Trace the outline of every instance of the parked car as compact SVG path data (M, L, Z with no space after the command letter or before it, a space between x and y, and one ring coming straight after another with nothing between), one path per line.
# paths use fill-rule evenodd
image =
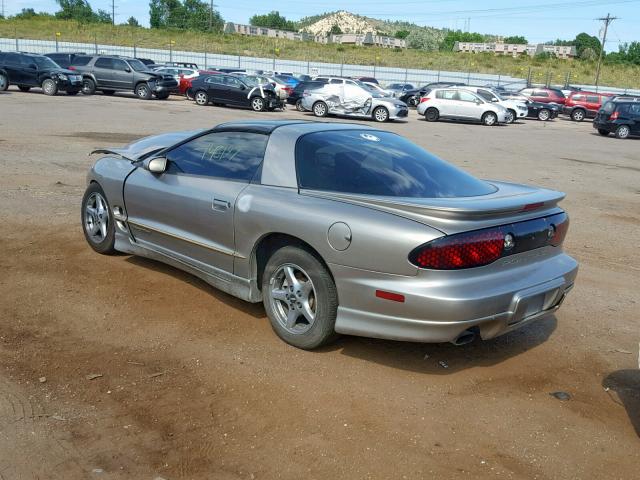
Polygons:
M527 105L527 118L535 118L541 121L548 121L557 118L560 112L560 105L552 103L547 103L535 102L528 97L519 93L504 93L500 96L504 98L522 101Z
M399 97L406 91L411 90L415 90L416 87L412 84L408 83L392 83L386 86L386 90L393 92L393 97Z
M0 68L0 92L5 91L7 90L10 84L9 79L8 73L2 68Z
M379 84L378 80L376 78L368 76L355 76L357 77L353 77L353 78L362 82L367 83Z
M130 91L135 93L138 98L149 100L153 96L162 100L168 98L171 92L177 89L178 83L172 75L159 73L148 69L146 65L134 58L108 55L100 55L92 57L86 65L78 66L74 64L74 68L82 74L83 80L82 92L88 96L100 90L104 95L112 95L117 91Z
M247 78L251 82L253 82L259 85L271 85L274 89L279 99L283 101L286 101L290 93L293 92L293 88L282 80L276 77L270 77L262 75L248 75L236 74L241 78Z
M344 334L409 341L468 343L477 335L486 340L556 313L574 284L579 264L562 250L569 223L567 215L558 205L564 193L522 185L477 179L396 134L351 124L283 120L230 122L208 130L172 133L144 138L125 147L95 150L103 155L90 169L81 206L81 225L88 245L99 254L125 253L152 258L190 273L219 289L248 302L262 302L274 332L284 341L301 349L314 349ZM101 260L94 259L92 269L101 272Z
M302 107L306 110L311 111L316 117L324 117L328 115L334 115L355 118L362 118L373 119L379 122L383 122L405 118L409 115L407 105L396 99L383 96L366 89L364 84L353 84L348 83L328 83L319 88L303 92Z
M629 99L620 99L606 102L598 112L593 122L593 126L602 136L607 136L611 133L615 134L616 138L625 139L631 136L640 136L640 101Z
M579 91L577 92L573 92L568 96L562 109L562 113L569 116L572 120L580 122L587 118L595 118L598 111L605 102L609 100L614 96L613 94L599 93L584 91Z
M255 111L273 110L284 107L284 103L278 96L273 86L269 84L261 85L247 77L241 77L237 75L223 73L204 77L200 77L192 81L192 90L195 103L201 106L205 106L211 103L233 106L248 107Z
M146 58L135 57L138 60L149 67L150 67L156 64L156 62L150 59Z
M302 101L304 91L310 91L315 89L320 88L326 84L326 82L320 81L303 81L298 84L287 98L287 103L295 106L298 111L306 111L302 105Z
M54 62L62 68L68 69L72 64L74 59L79 56L86 56L85 52L63 53L58 52L56 53L49 53L44 55L55 61Z
M377 93L385 97L394 97L393 92L390 91L381 87L380 84L363 81L363 82L367 89L368 89L373 92Z
M269 75L269 77L274 78L277 80L286 84L291 88L291 90L301 82L294 76L278 74L280 75Z
M153 68L153 71L164 75L172 75L175 80L176 80L177 84L176 88L171 91L171 93L184 94L186 90L190 85L191 82L187 81L199 76L201 71L188 68L169 66L164 66L162 67L157 67ZM182 81L184 78L185 82Z
M313 80L311 79L313 78L309 75L305 74L298 74L300 75L295 75L295 79L296 77L299 81L300 82L305 82Z
M195 70L199 70L199 69L198 65L194 63L184 62L177 62L172 61L164 63L165 66L172 66L191 69Z
M554 103L560 105L565 105L566 98L562 91L558 89L537 87L533 88L529 87L523 89L518 92L528 97L532 100L542 103Z
M459 88L474 92L486 101L501 105L507 109L507 123L512 123L519 118L525 118L528 113L528 107L524 101L505 98L502 97L499 92L483 87L472 87L466 86Z
M341 84L360 85L361 83L359 80L351 79L352 78L333 76L316 76L313 81L318 81L326 83L335 84Z
M412 90L405 90L398 98L409 106L416 107L420 101L420 98L425 95L426 92L435 88L439 88L460 86L464 86L464 83L456 82L433 82Z
M417 113L424 116L427 121L434 122L443 119L475 122L479 122L487 126L492 126L502 123L507 123L508 115L507 109L499 104L487 101L477 94L462 88L451 87L453 88L437 88L429 91L421 98L417 108Z
M73 71L62 68L49 58L42 55L27 53L0 52L0 67L8 76L7 88L9 84L17 85L21 91L26 92L35 87L40 88L45 95L55 95L60 91L64 91L69 95L75 95L80 91L82 84L82 77Z

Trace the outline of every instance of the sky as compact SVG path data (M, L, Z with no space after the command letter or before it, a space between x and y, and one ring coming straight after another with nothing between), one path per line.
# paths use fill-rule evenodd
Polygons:
M336 10L346 10L352 13L381 19L409 21L421 25L464 30L466 25L470 24L470 31L504 36L523 35L533 44L558 39L573 39L580 32L601 36L602 23L596 19L610 14L619 18L610 24L606 46L608 51L616 51L620 43L640 40L638 29L640 22L640 0L567 0L563 2L555 0L497 0L480 2L476 0L308 0L279 0L275 1L255 0L214 0L214 4L224 19L236 23L249 23L249 17L254 14L263 14L275 9L292 21L303 17ZM148 0L114 0L116 8L116 23L123 23L132 15L142 24L148 26ZM22 8L33 8L37 11L55 12L58 8L55 0L4 0L5 15L17 14ZM93 8L111 11L112 0L88 0Z

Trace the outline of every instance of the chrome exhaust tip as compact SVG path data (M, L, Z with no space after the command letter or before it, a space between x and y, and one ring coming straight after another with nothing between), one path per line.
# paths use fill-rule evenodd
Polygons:
M475 332L471 330L467 330L463 332L454 340L451 343L457 346L467 345L467 344L471 343L475 340L476 336Z

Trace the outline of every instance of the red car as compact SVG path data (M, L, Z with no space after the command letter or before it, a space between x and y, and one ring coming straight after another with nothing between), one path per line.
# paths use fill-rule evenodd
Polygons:
M180 95L185 95L189 98L188 92L192 85L192 81L199 76L206 76L221 73L217 71L207 70L198 70L198 76L189 76L179 75L179 83L178 87Z
M563 108L563 113L570 116L572 120L580 122L586 118L595 118L599 110L603 104L612 98L615 94L607 93L599 93L584 91L579 91L577 92L572 92L567 99Z
M566 98L562 91L558 89L541 87L529 87L531 88L526 88L520 91L520 93L528 97L532 100L537 102L546 103L554 103L558 104L563 105L565 104Z

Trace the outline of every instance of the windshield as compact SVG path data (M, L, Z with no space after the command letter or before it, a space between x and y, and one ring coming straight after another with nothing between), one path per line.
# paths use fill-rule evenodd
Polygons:
M145 64L140 61L136 59L130 59L132 60L128 60L129 65L136 71L146 71L150 69L145 65Z
M43 56L41 57L37 56L32 57L39 70L50 69L57 69L61 68L59 65L49 58Z
M492 185L478 179L434 156L401 136L387 132L368 130L350 130L346 131L324 131L305 135L298 140L295 151L298 180L301 188L344 193L396 197L429 198L464 197L490 194L497 190Z

